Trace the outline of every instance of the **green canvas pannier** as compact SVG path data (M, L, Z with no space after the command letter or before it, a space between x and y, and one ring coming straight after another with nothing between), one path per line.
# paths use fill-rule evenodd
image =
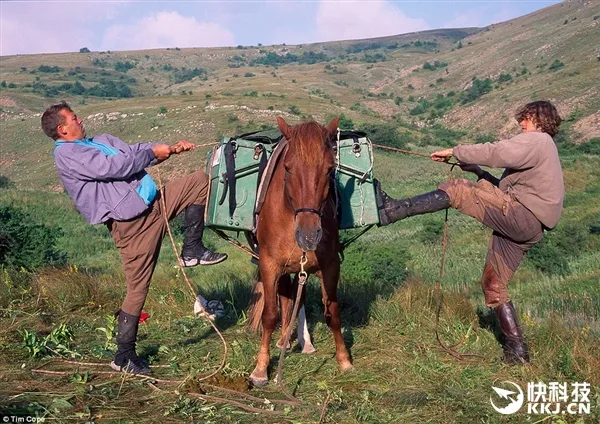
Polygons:
M208 154L206 171L210 178L209 192L205 220L207 226L221 230L238 231L253 231L255 220L254 214L259 178L277 143L283 137L277 129L230 138L226 137ZM338 209L340 229L356 228L379 223L379 219L373 182L373 154L371 144L364 133L341 131L339 143L339 164L336 174Z

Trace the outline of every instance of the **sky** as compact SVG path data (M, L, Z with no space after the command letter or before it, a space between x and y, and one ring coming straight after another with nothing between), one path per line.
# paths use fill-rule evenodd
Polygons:
M175 47L209 47L247 45L298 44L326 41L369 38L439 28L480 27L508 20L560 2L559 0L500 0L494 1L472 0L455 1L445 0L359 0L279 0L265 1L245 0L149 1L133 0L129 1L23 0L0 0L0 55L70 52L76 52L85 46L93 51L115 51Z

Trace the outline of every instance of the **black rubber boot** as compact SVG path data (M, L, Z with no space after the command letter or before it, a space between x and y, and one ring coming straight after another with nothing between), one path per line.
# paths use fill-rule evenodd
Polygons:
M218 263L223 261L227 258L227 254L216 253L206 249L202 242L204 227L204 218L205 206L194 204L187 207L184 212L184 240L181 255L182 261L182 265L186 267L190 267L198 265L209 265Z
M493 308L498 318L503 338L501 342L504 354L504 362L511 365L529 363L530 359L527 346L523 339L522 333L517 321L515 309L511 301Z
M380 221L379 226L384 226L411 216L434 212L446 209L450 206L450 199L446 192L438 190L408 198L396 200L387 195L380 187L380 184L377 180L375 183L376 197Z
M116 338L118 348L113 362L110 363L111 367L117 371L134 374L150 375L152 373L146 362L139 358L135 350L139 321L139 316L134 316L120 311L118 317L118 334Z

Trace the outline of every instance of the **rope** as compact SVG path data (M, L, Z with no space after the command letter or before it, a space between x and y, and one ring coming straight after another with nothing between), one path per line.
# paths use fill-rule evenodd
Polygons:
M185 281L193 297L197 299L198 297L185 271L180 257L177 250L170 226L167 211L164 190L164 186L161 178L160 167L157 170L157 176L159 184L163 218L164 218L167 230L176 259ZM205 314L200 315L211 325L223 343L224 351L221 363L215 371L204 377L198 379L198 381L203 381L215 375L223 369L225 365L228 352L227 344L223 336L212 320Z
M420 153L402 149L386 146L378 144L372 143L372 146L385 150L388 150L405 154L418 156L423 157L427 157L425 158L431 159L431 156L428 154ZM453 162L447 161L443 163L446 163L453 166L458 165L458 162Z
M443 304L443 293L441 284L443 276L447 246L448 218L448 209L445 209L445 215L444 226L442 238L442 252L438 280L436 286L436 290L439 295L436 308L435 327L435 331L436 339L442 350L459 360L464 360L469 357L480 357L482 355L461 353L453 348L459 345L450 346L446 345L442 339L439 330L439 323L441 311ZM457 164L452 164L450 169L448 178L449 180L453 179L452 171Z
M298 287L293 309L292 315L291 317L285 333L278 364L276 378L282 393L289 399L299 404L303 403L299 399L288 393L284 385L282 371L283 373L283 363L285 355L294 325L299 307L303 288L306 282L308 275L304 269L304 265L307 263L306 252L303 252L300 261L300 271L298 274Z

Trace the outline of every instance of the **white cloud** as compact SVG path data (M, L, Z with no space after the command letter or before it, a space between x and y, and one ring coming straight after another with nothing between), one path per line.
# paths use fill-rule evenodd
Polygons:
M519 11L505 9L491 10L489 7L485 6L481 8L475 8L463 13L456 14L452 20L446 22L441 25L442 28L453 28L476 27L484 27L494 23L497 23L509 20L519 16Z
M428 23L423 19L417 19L408 17L390 2L385 0L353 1L340 1L322 0L317 11L317 40L325 41L369 38L406 33L428 29Z
M81 2L62 3L58 2L12 2L0 1L0 55L43 53L52 53L70 51L77 51L82 47L90 45L92 37L86 27L87 23L112 18L123 3ZM69 16L68 25L61 22L61 18L65 17L65 8L68 8Z
M102 44L102 50L130 50L171 47L211 47L231 45L235 44L233 33L226 28L217 23L211 22L199 22L193 17L185 17L176 12L161 12L145 17L130 25L114 25L108 28L105 32Z

